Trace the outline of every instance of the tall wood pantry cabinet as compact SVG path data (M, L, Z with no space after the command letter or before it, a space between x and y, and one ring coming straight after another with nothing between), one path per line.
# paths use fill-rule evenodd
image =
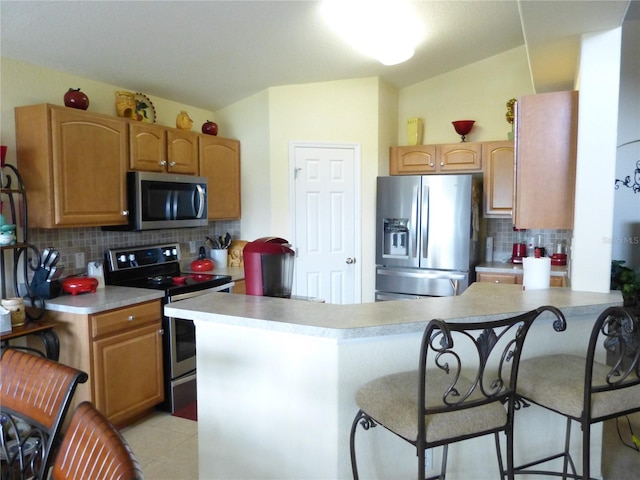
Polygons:
M15 108L17 154L19 167L29 196L28 211L30 227L48 228L86 226L120 225L127 223L125 174L127 169L128 143L126 123L116 117L92 113L76 109L45 104Z
M521 229L573 229L573 221L576 172L578 98L577 90L521 96L516 105L516 186L514 212L513 218L515 227Z

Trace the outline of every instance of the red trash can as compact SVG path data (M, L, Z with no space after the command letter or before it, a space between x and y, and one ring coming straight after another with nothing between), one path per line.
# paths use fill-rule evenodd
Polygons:
M265 296L286 298L290 298L292 289L293 273L295 254L287 240L277 237L262 237L246 244L243 251L246 291L247 295Z

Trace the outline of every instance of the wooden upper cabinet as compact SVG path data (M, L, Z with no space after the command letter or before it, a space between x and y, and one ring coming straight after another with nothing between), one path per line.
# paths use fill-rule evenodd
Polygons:
M130 158L129 166L131 170L175 173L182 174L196 174L198 169L198 134L194 132L175 129L158 125L138 122L129 122Z
M461 142L457 144L437 145L436 154L437 152L437 165L440 172L470 172L481 171L482 167L482 143Z
M483 150L484 176L483 188L484 194L484 217L511 217L512 213L514 181L514 143L511 141L499 141L497 142L489 142L482 145Z
M514 226L521 229L572 229L574 205L576 169L578 96L577 90L522 96L516 104L516 184L514 212Z
M390 147L390 175L412 175L436 172L436 149L435 145L417 145L415 146L394 146Z
M390 146L390 163L389 167L391 175L417 175L439 173L464 173L482 171L482 149L480 143L461 143L457 144L402 146Z
M126 124L116 117L92 113L76 109L45 104L15 108L18 167L24 180L29 200L28 205L29 226L43 228L115 225L127 223L125 174L127 165L128 135Z
M208 181L208 219L213 220L222 220L239 219L241 215L241 193L240 184L241 180L240 159L240 144L238 140L227 139L209 135L200 135L199 140L199 157L200 175L206 177Z

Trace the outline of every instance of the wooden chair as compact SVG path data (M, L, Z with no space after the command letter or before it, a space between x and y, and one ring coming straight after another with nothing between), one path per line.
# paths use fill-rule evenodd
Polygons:
M89 402L82 402L76 409L53 464L51 480L58 480L99 479L120 480L136 480L144 478L141 468L129 446L115 427Z
M12 479L32 476L36 479L47 479L48 470L63 422L77 385L86 382L88 378L87 374L81 371L48 359L12 348L8 348L2 351L0 359L0 422L1 426L0 449L2 456L2 478Z
M350 442L351 463L354 479L359 479L355 451L355 432L359 424L367 431L378 424L416 447L418 460L418 479L425 479L425 451L430 448L442 446L443 450L440 473L428 479L446 478L448 444L476 437L494 434L500 478L513 478L513 420L515 405L515 389L518 376L518 367L523 343L533 321L544 312L550 312L556 317L554 328L563 329L566 325L564 317L557 308L546 306L515 317L487 322L465 323L449 323L435 319L428 324L423 335L418 370L392 374L372 380L357 391L356 402L360 409L352 424ZM499 435L500 431L506 434L506 469L503 463Z
M610 307L603 311L595 322L584 356L557 354L528 359L521 362L517 391L522 400L536 404L566 417L566 428L565 447L563 451L517 467L516 474L555 476L590 479L590 447L591 425L609 419L640 411L640 343L638 335L640 331L639 320L622 307ZM582 430L582 473L578 474L569 451L572 421L578 422ZM559 458L563 459L563 471L540 470L537 466ZM610 366L595 360L596 350L604 346L611 353ZM606 455L606 445L603 445L603 455Z

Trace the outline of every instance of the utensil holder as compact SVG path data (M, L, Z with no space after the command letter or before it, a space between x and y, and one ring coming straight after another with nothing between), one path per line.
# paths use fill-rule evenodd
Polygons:
M214 263L214 268L227 268L228 249L212 249L210 255L210 256Z

